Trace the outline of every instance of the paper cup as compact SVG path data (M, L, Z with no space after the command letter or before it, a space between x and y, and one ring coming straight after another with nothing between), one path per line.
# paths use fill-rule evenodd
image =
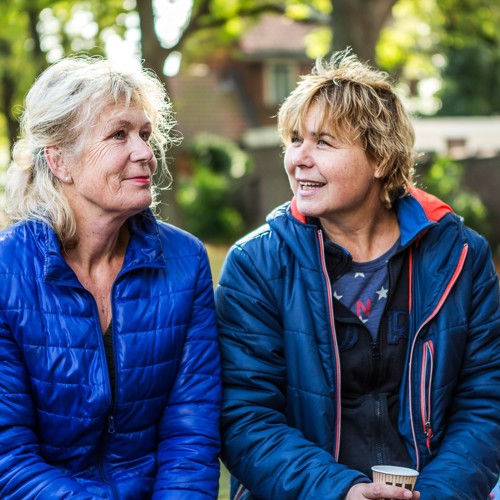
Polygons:
M382 465L372 466L373 478L373 482L391 485L405 488L413 492L419 471L403 467Z

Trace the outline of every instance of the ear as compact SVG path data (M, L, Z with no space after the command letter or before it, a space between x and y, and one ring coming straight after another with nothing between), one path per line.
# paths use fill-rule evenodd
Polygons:
M56 177L62 182L66 182L66 183L71 181L68 168L67 168L63 159L61 148L57 146L47 146L44 150L45 157L50 169L55 177Z
M379 180L384 176L382 168L380 165L377 165L375 168L374 175L375 179Z

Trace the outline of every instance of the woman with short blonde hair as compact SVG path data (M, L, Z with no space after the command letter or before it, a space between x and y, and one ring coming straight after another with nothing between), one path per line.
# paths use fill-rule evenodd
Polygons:
M245 500L346 499L486 499L498 478L500 464L500 299L498 281L488 244L444 203L413 185L413 133L410 118L386 74L361 62L350 52L341 52L328 61L319 61L311 73L304 76L280 108L277 123L284 145L284 165L293 195L292 200L276 208L267 218L265 224L234 244L225 260L216 295L223 372L222 457L232 476L231 499ZM418 475L414 491L411 483L374 484L372 466L394 465Z

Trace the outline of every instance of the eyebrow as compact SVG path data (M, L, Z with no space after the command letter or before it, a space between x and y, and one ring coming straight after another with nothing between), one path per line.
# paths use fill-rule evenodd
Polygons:
M327 132L320 132L318 135L317 133L318 137L322 137L325 136L330 138L334 140L336 139L333 135ZM315 134L313 133L313 135L317 135Z
M120 119L116 121L115 121L112 119L107 123L113 127L124 127L126 128L132 126L131 122L127 120Z
M319 132L319 133L312 131L308 133L313 137L323 137L325 136L331 138L331 139L336 140L336 138L331 134L327 132L323 131ZM299 131L297 130L292 130L291 136L297 136L299 135Z
M106 124L106 128L109 128L113 129L118 128L124 128L128 129L133 127L134 126L132 122L128 120L122 119L114 120L112 117ZM151 126L152 124L150 120L147 120L141 124L139 128L142 128Z

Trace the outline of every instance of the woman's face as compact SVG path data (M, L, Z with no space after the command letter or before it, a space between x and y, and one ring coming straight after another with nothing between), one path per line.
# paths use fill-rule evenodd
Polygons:
M77 159L73 162L70 155L64 159L73 182L64 185L70 205L77 215L89 216L100 216L107 214L128 217L148 207L152 200L151 190L152 176L158 165L150 144L152 126L144 110L136 106L114 105L106 108L100 113L97 122L89 125L89 130L84 132L83 145Z
M320 113L317 104L313 104L306 114L304 124L304 138L296 133L286 150L285 159L285 166L289 181L297 202L297 207L302 214L339 223L358 217L368 217L374 206L382 203L379 195L381 187L376 171L376 165L366 154L360 145L341 143L330 131L318 130Z

